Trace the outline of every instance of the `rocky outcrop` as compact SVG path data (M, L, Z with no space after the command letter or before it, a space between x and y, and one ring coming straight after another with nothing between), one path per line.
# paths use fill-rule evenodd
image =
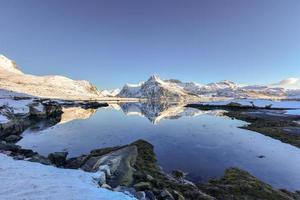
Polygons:
M223 178L214 180L210 180L209 183L205 184L198 185L199 188L206 193L218 199L234 200L238 199L251 200L261 199L268 200L285 200L300 199L300 192L294 192L296 193L289 192L285 190L280 190L276 189L269 185L259 180L247 172L236 168L231 168L226 170Z
M99 185L106 188L110 188L115 191L127 192L140 199L201 199L215 199L201 192L194 184L182 178L174 177L171 175L165 174L157 164L152 145L145 141L139 140L131 144L118 147L99 149L92 151L89 155L85 155L67 160L65 167L68 168L80 168L86 171L95 172L100 172L106 176L100 179Z
M29 113L19 114L15 114L13 108L6 106L2 106L0 109L0 113L6 116L9 120L8 122L0 124L0 139L9 142L15 142L21 139L21 136L19 136L25 129L38 122L43 120L47 120L50 124L54 124L59 123L62 112L62 108L59 104L47 103L40 103L39 100L34 100L29 106L28 104L29 109Z

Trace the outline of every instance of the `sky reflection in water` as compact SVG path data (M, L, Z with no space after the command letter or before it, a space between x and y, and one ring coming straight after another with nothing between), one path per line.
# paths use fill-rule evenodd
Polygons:
M44 155L56 151L68 150L70 157L77 156L98 148L127 144L139 139L144 139L153 144L159 164L168 172L174 169L180 169L189 173L188 178L194 181L200 181L204 182L213 177L219 177L223 175L225 169L229 167L238 167L246 170L262 180L276 187L293 190L300 189L300 149L254 132L238 128L246 123L221 116L220 112L201 111L196 109L179 106L160 104L156 105L129 103L120 106L116 105L108 108L101 108L97 111L74 109L65 112L62 123L50 128L37 132L29 129L24 133L24 137L18 144L24 147L30 148ZM265 158L259 158L262 154Z

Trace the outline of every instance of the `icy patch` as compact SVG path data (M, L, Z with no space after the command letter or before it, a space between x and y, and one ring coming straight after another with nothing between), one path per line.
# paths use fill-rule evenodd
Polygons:
M16 161L11 158L4 155L0 154L0 182L2 187L0 187L0 199L13 200L19 199L26 200L54 199L75 200L86 200L90 199L97 200L95 199L104 200L130 200L135 199L122 193L110 191L102 188L98 188L97 183L95 183L95 173L89 173L79 170L61 169L50 166L42 165L38 163L33 163L26 161Z
M299 108L300 110L300 101L278 101L274 100L258 99L233 99L229 100L223 101L209 102L204 104L213 105L225 105L231 102L234 102L239 103L243 105L247 105L251 106L252 105L251 102L254 103L255 106L264 107L264 106L272 104L272 108Z
M6 106L12 108L15 115L16 114L27 114L29 112L29 108L28 106L31 102L32 104L32 99L24 100L15 100L7 98L3 98L5 99L0 99L0 107L2 106Z
M6 116L2 115L0 115L0 124L1 124L5 123L9 121Z

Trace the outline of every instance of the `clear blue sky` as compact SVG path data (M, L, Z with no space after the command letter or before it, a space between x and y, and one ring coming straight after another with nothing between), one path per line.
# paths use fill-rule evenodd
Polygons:
M38 75L59 74L75 79L87 79L101 88L112 88L121 87L125 82L134 83L144 80L152 74L158 74L164 78L176 78L186 81L205 83L228 79L240 83L271 83L290 77L300 77L300 0L180 0L77 0L0 0L0 53L17 61L24 72Z

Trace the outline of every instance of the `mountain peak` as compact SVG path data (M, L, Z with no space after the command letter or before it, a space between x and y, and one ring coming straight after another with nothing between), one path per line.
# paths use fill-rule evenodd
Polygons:
M154 82L162 81L158 75L154 75L150 76L151 77L147 80L150 81L156 81Z
M23 74L18 68L15 62L11 60L5 56L4 55L0 55L0 69L13 73L19 74Z

